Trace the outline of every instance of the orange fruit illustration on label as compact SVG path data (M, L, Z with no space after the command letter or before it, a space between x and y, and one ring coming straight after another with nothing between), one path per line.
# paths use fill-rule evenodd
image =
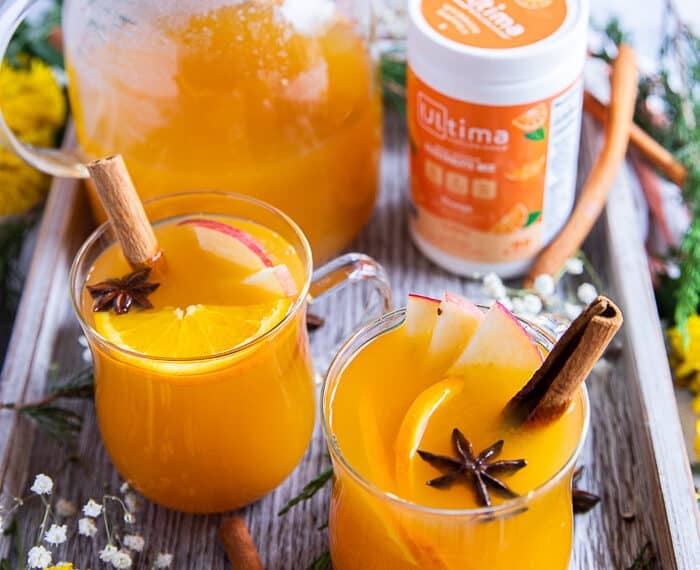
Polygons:
M519 182L527 180L539 174L542 170L545 164L545 155L543 154L538 158L530 162L529 162L518 168L504 173L505 178L511 181Z
M552 3L553 0L515 0L515 3L523 8L530 9L541 9L549 7Z
M548 113L547 103L542 102L513 119L512 124L521 130L527 133L531 132L543 127L544 127L547 119Z
M491 228L491 233L502 234L509 234L522 227L527 223L529 213L527 208L523 203L517 204Z

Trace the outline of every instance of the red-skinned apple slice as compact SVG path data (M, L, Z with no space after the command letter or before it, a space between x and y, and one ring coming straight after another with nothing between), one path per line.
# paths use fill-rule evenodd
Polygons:
M428 352L434 367L443 369L449 366L465 347L474 334L483 318L483 313L473 304L461 296L450 293L445 293L445 299L440 304L438 310L438 317L434 326Z
M258 287L273 294L290 297L296 296L298 292L298 287L291 273L285 264L272 267L266 267L243 280L243 284Z
M408 294L405 324L407 336L413 338L430 337L438 317L438 308L440 304L440 300L417 294Z
M500 303L496 301L485 315L474 335L450 370L451 373L461 373L467 368L474 365L501 365L505 367L533 372L542 364L542 357L538 346L517 318Z
M178 225L189 225L193 227L201 247L206 251L234 262L252 270L259 270L274 265L267 255L263 245L253 236L247 232L219 221L203 218L190 218L182 221Z

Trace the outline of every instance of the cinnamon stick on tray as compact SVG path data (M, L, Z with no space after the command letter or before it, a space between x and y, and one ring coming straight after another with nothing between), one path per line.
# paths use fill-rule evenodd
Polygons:
M558 418L567 408L579 388L603 353L623 322L621 311L610 299L599 295L573 322L551 351L541 366L521 391L515 395L505 408L505 413L509 420L518 425L525 423L549 422Z
M250 535L243 518L239 516L236 516L224 519L219 530L219 537L223 545L233 569L234 570L264 570L254 543Z

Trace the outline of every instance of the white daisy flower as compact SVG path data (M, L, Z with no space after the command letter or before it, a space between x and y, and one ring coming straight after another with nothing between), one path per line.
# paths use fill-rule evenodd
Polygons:
M507 296L506 289L500 277L494 273L489 273L484 277L482 285L482 291L490 297L497 299L503 298Z
M122 569L126 569L131 568L132 564L132 560L130 555L126 552L120 550L113 554L111 559L111 563L114 568Z
M134 551L138 552L142 552L145 544L144 538L139 535L125 535L123 539L123 545L127 548Z
M587 305L593 302L597 298L598 293L595 287L590 283L583 283L578 287L577 292L577 296L579 300L583 303Z
M58 545L64 543L67 539L67 525L62 525L52 524L48 530L45 534L44 540L48 543L54 545Z
M576 257L568 259L565 263L565 269L568 274L575 275L579 275L583 274L584 270L584 265L582 260Z
M543 307L541 299L537 295L527 294L522 299L524 307L524 312L535 315L540 313Z
M102 512L102 505L98 503L91 498L87 503L83 506L82 511L85 516L94 518L100 516Z
M97 527L94 520L90 518L85 517L78 520L78 533L83 536L89 537L93 537L97 532Z
M38 495L51 495L53 488L53 480L48 476L44 474L38 474L35 478L34 482L30 489L33 492Z
M159 569L166 568L170 567L173 561L173 555L169 553L158 553L154 565L155 568Z
M29 551L27 557L27 565L31 568L36 568L43 569L51 565L52 559L52 553L42 546L34 546Z
M111 563L116 553L120 551L112 544L108 544L100 551L99 556L100 560L107 563Z
M537 293L542 297L549 297L554 293L555 289L555 284L554 280L552 276L547 274L540 274L535 278L534 283L534 288Z

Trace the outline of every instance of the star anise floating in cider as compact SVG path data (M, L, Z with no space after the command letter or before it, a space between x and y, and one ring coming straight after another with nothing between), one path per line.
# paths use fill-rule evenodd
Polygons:
M161 284L147 281L151 271L150 267L133 272L121 278L112 278L94 285L86 285L91 296L94 300L93 311L97 312L113 310L117 315L128 313L133 305L142 308L147 309L153 306L147 297L158 288Z
M510 499L519 496L495 476L501 474L511 474L525 467L528 463L525 459L493 461L500 453L504 444L504 440L499 440L475 456L472 444L459 429L455 428L452 433L452 442L456 457L444 456L420 450L417 451L422 459L438 469L448 471L444 475L428 481L427 485L438 488L448 488L459 479L464 479L468 482L473 483L479 503L483 506L488 507L492 505L489 493L489 487Z

